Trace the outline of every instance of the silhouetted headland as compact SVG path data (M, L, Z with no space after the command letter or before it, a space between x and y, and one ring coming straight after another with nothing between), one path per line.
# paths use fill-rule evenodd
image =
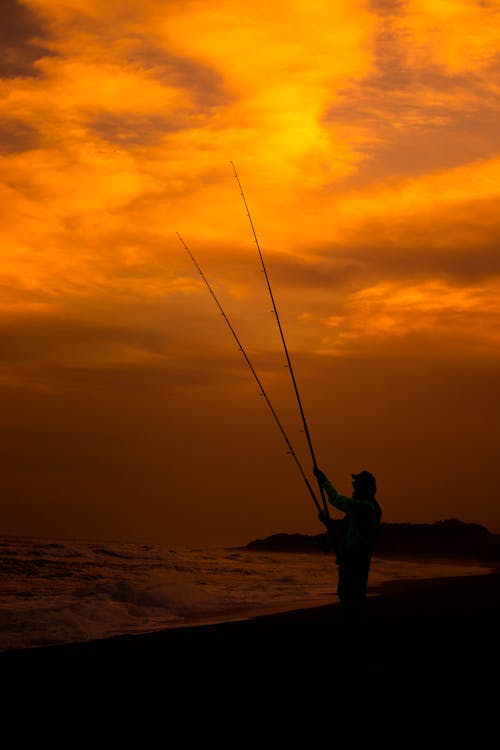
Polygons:
M484 526L474 523L465 523L457 519L453 518L432 523L413 524L409 523L382 523L380 529L375 552L376 556L386 558L410 559L418 558L425 559L448 558L482 562L500 562L500 534L493 534ZM278 533L268 537L249 542L245 548L252 550L310 553L325 553L326 534L313 535Z

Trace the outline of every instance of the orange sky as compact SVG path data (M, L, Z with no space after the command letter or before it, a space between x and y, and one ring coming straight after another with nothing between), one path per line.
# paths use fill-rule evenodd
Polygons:
M452 517L483 524L500 534L496 463L499 455L500 231L500 3L496 0L284 0L255 4L233 0L24 0L2 0L0 83L1 233L0 299L2 532L194 544L238 544L279 531L320 533L315 507L246 365L199 275L175 235L178 230L206 273L259 374L307 473L311 464L256 248L230 162L236 163L266 261L319 464L343 492L350 494L350 472L367 468L377 476L385 521L431 522Z

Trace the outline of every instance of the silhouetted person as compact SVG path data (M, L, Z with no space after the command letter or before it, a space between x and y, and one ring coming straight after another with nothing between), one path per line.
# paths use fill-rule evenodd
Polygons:
M322 471L315 467L314 473L327 495L329 503L345 513L345 517L340 520L329 519L322 510L319 515L320 519L330 531L330 536L335 539L336 560L338 565L338 584L337 593L342 606L347 613L357 615L363 612L366 601L367 585L373 550L382 515L381 508L375 497L376 493L376 481L374 476L367 471L352 475L353 494L351 498L341 495Z

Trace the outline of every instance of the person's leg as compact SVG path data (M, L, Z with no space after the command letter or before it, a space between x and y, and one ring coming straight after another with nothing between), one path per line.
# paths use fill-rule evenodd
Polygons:
M339 580L338 584L337 593L340 601L344 609L355 614L362 613L365 607L369 569L370 567L370 556L363 553L352 555L346 560L339 564L338 571Z
M345 604L347 601L349 592L348 577L349 579L348 572L349 574L348 566L344 563L338 563L338 580L337 593L339 600L341 604Z
M354 608L359 597L358 591L359 589L359 574L356 561L349 560L339 564L338 573L338 585L337 592L340 602L345 610L350 610Z

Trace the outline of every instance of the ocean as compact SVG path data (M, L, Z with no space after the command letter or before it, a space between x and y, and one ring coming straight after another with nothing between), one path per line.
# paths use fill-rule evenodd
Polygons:
M223 548L205 549L125 542L50 539L0 536L0 651L85 641L125 634L137 634L169 628L235 619L274 610L290 609L336 601L337 573L333 555L251 551L244 548ZM369 582L372 593L383 581L477 574L490 571L486 566L447 562L410 562L374 558Z

